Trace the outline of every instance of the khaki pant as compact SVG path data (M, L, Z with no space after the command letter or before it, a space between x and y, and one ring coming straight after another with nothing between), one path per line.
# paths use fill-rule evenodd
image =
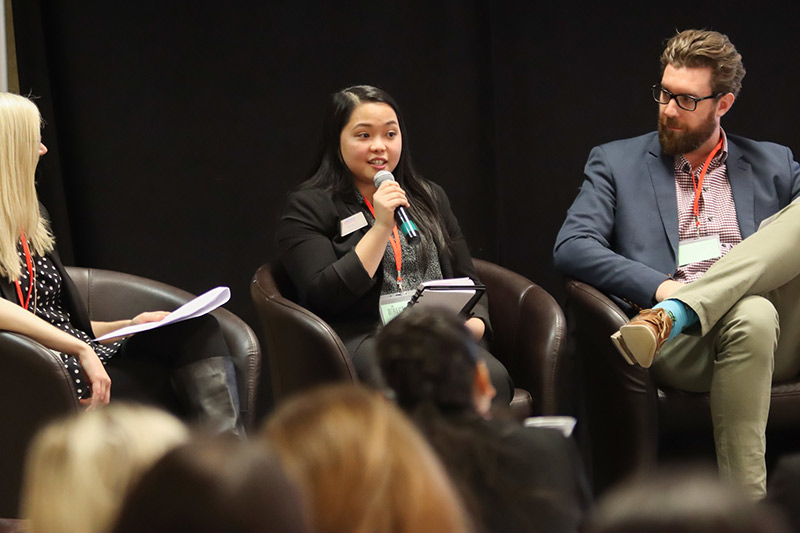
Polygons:
M672 296L692 308L700 319L700 335L681 335L664 345L654 364L657 381L679 389L694 392L709 392L718 465L721 477L741 484L756 498L766 494L765 431L768 416L772 381L789 379L800 373L800 202L791 204L780 212L771 223L740 243L714 265L698 280L682 288Z

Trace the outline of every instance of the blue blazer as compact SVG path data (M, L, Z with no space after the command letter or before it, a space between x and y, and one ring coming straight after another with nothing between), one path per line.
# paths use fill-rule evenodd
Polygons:
M592 149L585 168L585 179L557 237L554 250L555 267L563 273L588 283L604 292L630 301L642 307L652 307L656 288L676 271L679 235L673 157L662 152L656 131L642 136L601 145ZM727 170L740 229L743 239L755 232L760 222L789 204L800 192L800 168L789 148L772 143L754 141L727 134L728 147Z

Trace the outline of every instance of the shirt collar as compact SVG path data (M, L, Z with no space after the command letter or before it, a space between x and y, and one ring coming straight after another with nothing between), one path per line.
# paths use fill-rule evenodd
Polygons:
M716 156L715 159L719 161L720 164L724 164L728 156L728 144L727 137L724 130L720 126L720 132L722 137L723 143L721 148L719 152Z

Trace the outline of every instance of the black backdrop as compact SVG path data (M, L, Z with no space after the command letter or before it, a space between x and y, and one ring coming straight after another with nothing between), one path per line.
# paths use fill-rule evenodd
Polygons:
M256 268L274 255L274 230L285 193L307 174L318 145L321 112L328 94L350 84L370 83L388 90L401 103L408 127L404 137L421 172L446 188L475 255L525 274L559 298L562 284L550 261L553 239L580 183L584 161L592 145L652 130L657 106L649 98L649 86L659 79L658 59L664 40L678 29L705 27L727 33L742 53L748 73L740 99L723 123L728 131L800 148L800 133L795 126L798 89L798 9L790 2L638 3L586 4L575 2L432 0L424 2L268 1L127 2L52 0L13 0L21 92L37 95L47 123L43 141L52 149L40 166L39 195L52 213L62 255L76 264L132 272L198 292L220 284L230 285L234 295L228 307L258 329L249 299L249 281Z

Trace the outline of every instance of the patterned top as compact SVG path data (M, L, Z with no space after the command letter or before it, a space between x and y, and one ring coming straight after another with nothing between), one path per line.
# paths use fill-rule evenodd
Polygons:
M398 233L400 237L402 260L401 272L402 282L402 290L406 291L416 289L419 284L425 281L442 279L443 276L438 258L438 250L432 239L422 237L422 242L415 246L409 245L403 233ZM382 268L384 274L381 295L398 293L397 272L394 250L388 239L382 262ZM375 219L369 211L360 192L356 191L357 198L364 207L366 217L371 227L374 223ZM423 265L422 257L423 249L427 256L427 264Z
M726 160L728 156L726 135L722 132L724 145L711 162L703 183L702 192L699 202L699 234L693 211L694 207L695 185L701 174L702 164L692 173L689 161L682 155L675 157L675 178L680 240L715 235L719 235L721 246L721 254L724 255L742 240L727 170ZM677 268L673 278L684 283L696 280L718 260L718 258L688 264Z
M30 300L29 310L39 317L91 346L103 364L118 352L123 342L119 341L108 344L101 344L93 341L89 334L74 327L71 322L70 314L63 304L62 295L63 280L54 263L47 255L43 256L33 255L34 293ZM72 377L79 397L83 399L91 396L91 391L76 357L57 352ZM27 300L29 287L29 276L27 267L23 266L19 281L23 299ZM24 253L20 242L17 249L24 266L25 264Z

